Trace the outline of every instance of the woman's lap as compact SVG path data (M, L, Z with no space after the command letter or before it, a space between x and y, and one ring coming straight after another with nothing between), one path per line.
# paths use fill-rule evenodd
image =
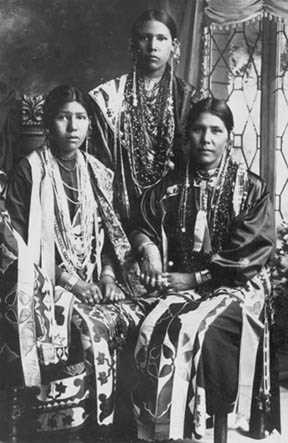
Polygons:
M206 412L212 414L216 412L220 404L227 412L231 410L236 397L238 385L240 346L242 327L242 307L238 299L229 297L229 292L224 293L203 302L189 302L181 297L161 300L154 310L146 317L141 328L136 349L136 359L140 373L140 381L135 393L134 402L141 424L155 422L153 438L184 438L188 428L191 435L193 417L199 414L201 427L206 419ZM182 415L186 420L178 418ZM144 434L138 436L144 438Z

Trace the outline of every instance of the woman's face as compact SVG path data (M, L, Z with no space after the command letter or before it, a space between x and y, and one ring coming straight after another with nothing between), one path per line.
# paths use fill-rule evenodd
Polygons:
M145 73L163 73L170 58L173 47L173 40L170 31L166 25L159 21L155 20L151 20L144 23L138 30L138 37L136 43L136 50L139 64Z
M194 161L203 169L212 169L218 167L227 144L229 137L227 129L223 121L217 116L209 112L202 112L193 124L189 132L191 144L191 154Z
M78 101L73 101L65 104L60 108L53 121L53 124L51 130L51 134L60 154L64 156L72 156L83 143L87 135L89 125L90 121L86 110Z

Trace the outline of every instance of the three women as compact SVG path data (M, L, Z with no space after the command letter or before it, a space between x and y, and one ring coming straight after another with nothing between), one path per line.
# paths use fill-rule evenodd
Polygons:
M27 242L32 261L41 267L55 286L55 297L48 297L50 305L60 314L61 322L47 318L39 292L37 302L50 332L43 338L25 335L26 345L40 348L46 365L68 358L63 370L61 385L68 394L72 372L83 392L79 403L80 393L72 393L71 404L58 414L63 392L57 392L47 416L42 418L43 429L53 423L54 428L68 428L81 425L89 415L84 400L95 391L97 424L112 424L116 359L115 342L126 337L129 329L136 329L144 315L140 302L121 302L126 297L131 297L131 288L122 272L130 245L112 207L112 187L114 182L114 202L125 228L130 230L137 213L137 201L142 194L141 214L131 238L139 259L142 283L157 296L155 306L142 323L136 349L136 360L141 374L139 386L134 392L134 404L140 438L153 439L181 438L204 433L206 413L213 414L219 408L228 413L237 405L237 411L246 417L251 405L257 353L263 332L264 298L269 292L269 281L265 268L273 247L272 215L267 191L261 180L232 161L230 155L230 137L234 118L224 102L212 99L202 101L190 108L194 90L174 75L173 64L179 49L175 24L165 12L150 10L139 17L132 30L131 44L133 67L130 73L98 87L90 93L96 105L92 112L89 103L76 88L58 87L48 95L43 111L48 143L20 163L8 192L7 203L14 227ZM115 171L115 175L101 163L87 153L87 136L93 112L96 129L96 155ZM33 384L41 378L37 367L22 359L24 375ZM183 153L185 123L188 111L187 147ZM80 356L76 351L72 338L82 344ZM42 394L47 399L53 390L46 387ZM91 372L94 376L87 395L87 383ZM31 303L34 293L23 288ZM25 266L20 255L20 268ZM69 337L69 324L73 326Z

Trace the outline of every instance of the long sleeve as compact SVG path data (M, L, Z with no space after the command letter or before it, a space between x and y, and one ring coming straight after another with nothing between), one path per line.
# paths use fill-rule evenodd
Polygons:
M229 225L224 227L226 233L217 249L210 257L200 254L193 256L193 252L186 251L191 257L191 268L209 268L212 274L215 285L226 283L230 285L244 283L258 273L267 263L273 252L275 243L274 217L269 195L263 182L253 174L249 173L249 184L243 207L239 215L233 216L232 205L227 204L227 210L232 211L230 215L225 219ZM174 264L178 272L184 271L182 250L179 244L180 239L176 229L177 212L180 202L179 184L172 178L148 191L142 197L140 216L135 222L134 231L131 236L131 241L133 245L138 233L143 233L156 244L160 247L164 230L169 246L169 258ZM194 239L192 230L190 241ZM163 212L163 202L165 202L165 211ZM210 232L210 235L218 235Z
M28 227L30 204L32 185L32 179L31 168L27 159L23 159L17 166L14 173L10 179L8 186L6 204L7 209L10 215L13 226L26 242L28 238Z
M133 220L131 223L131 229L130 240L132 245L135 246L134 240L139 233L145 234L145 236L149 237L154 243L161 247L161 210L160 206L161 192L162 187L160 182L158 185L145 191L144 191L138 205L138 211L136 212L137 216Z
M246 204L242 213L232 221L230 237L221 251L211 257L210 269L215 279L227 280L227 277L236 283L245 281L251 279L268 261L273 251L275 243L274 218L271 203L265 185L259 180L252 179L247 197Z

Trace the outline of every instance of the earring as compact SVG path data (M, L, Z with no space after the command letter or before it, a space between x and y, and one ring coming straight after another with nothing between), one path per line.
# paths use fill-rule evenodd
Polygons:
M134 107L137 107L138 102L137 97L137 77L136 66L136 62L133 63L132 74L132 103Z
M169 86L169 90L167 100L168 109L173 112L172 110L173 104L173 87L174 71L174 67L173 56L170 61L170 73Z
M173 41L173 49L171 54L170 63L170 75L169 90L169 94L167 102L168 102L168 106L172 106L173 104L173 81L175 68L174 63L178 64L180 57L180 45L179 40L175 38Z
M232 135L231 133L230 136L227 142L226 150L228 154L230 153L233 147Z
M45 144L46 144L49 149L50 147L50 138L51 134L49 129L47 128L45 128L44 131L44 138Z
M179 221L180 225L179 227L182 233L186 233L186 215L187 209L188 195L190 186L189 175L190 162L188 161L186 165L185 174L185 182L181 193L179 209Z
M173 59L176 64L178 64L179 63L181 54L180 43L178 39L174 39L173 42Z
M135 47L135 45L131 39L130 38L129 43L128 51L132 62L132 105L136 108L138 104L137 93L137 67L136 69L137 63L137 51Z
M174 71L174 67L173 58L171 61L170 69L170 73L169 90L168 100L168 105L172 105L173 99L172 100L173 94L173 85Z
M85 149L86 159L88 154L89 148L89 139L88 134L85 140Z
M128 42L128 52L129 56L132 61L133 64L135 60L135 45L132 40L131 37Z

